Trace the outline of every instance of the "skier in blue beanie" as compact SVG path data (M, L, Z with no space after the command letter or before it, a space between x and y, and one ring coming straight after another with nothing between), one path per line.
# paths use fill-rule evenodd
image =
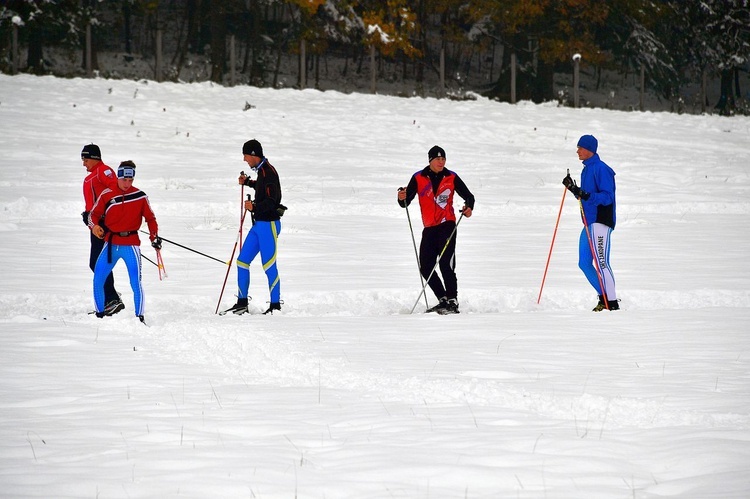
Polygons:
M616 296L615 281L610 265L610 238L616 222L615 173L607 164L602 161L597 153L598 141L593 135L582 135L577 144L577 153L584 166L581 175L581 183L579 187L569 174L563 179L563 184L580 200L583 212L583 218L589 226L583 228L579 240L579 266L589 282L599 295L599 301L592 311L598 312L607 309L611 311L619 309L619 302ZM592 247L596 250L596 259L592 253Z

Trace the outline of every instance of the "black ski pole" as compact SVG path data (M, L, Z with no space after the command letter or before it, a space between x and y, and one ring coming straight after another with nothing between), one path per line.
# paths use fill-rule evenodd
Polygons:
M225 265L230 265L224 261L206 254L168 239L161 236L158 237L165 242L168 242L174 245L187 250L208 258L219 262ZM147 231L141 230L141 232L145 234L149 233Z
M424 287L425 283L423 275L422 277L420 262L412 224L409 212L408 205L404 199L404 206L406 210L407 218L409 226L414 249L417 263L417 268L422 286ZM425 304L426 308L430 308L427 301L426 294L424 294ZM404 188L400 188L399 191L405 190Z
M435 265L430 273L426 279L426 281L410 312L411 315L414 311L420 299L425 292L426 288L429 283L429 281L437 269L440 263L441 258L447 249L452 239L455 234L460 223L464 216L463 210L462 211L454 229L446 241L445 245L440 253L438 257Z
M158 264L144 255L142 254L141 253L141 257L154 265L158 267Z

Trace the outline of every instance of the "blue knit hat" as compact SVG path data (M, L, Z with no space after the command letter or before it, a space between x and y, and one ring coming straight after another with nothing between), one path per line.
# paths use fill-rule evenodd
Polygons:
M578 147L581 147L593 153L597 153L598 142L596 138L592 135L582 135L577 144Z

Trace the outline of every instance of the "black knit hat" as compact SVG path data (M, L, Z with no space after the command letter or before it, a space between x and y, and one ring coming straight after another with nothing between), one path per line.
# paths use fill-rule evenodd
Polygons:
M136 166L134 162L130 160L126 160L121 162L118 168L117 173L117 178L134 178L135 174L135 170Z
M263 158L263 152L262 145L256 139L252 139L244 143L242 150L243 154L255 156Z
M428 153L428 157L429 161L431 161L436 158L439 157L446 158L446 155L444 149L436 145L430 149Z
M84 146L81 152L81 159L92 159L101 160L101 152L99 147L95 144L92 143Z

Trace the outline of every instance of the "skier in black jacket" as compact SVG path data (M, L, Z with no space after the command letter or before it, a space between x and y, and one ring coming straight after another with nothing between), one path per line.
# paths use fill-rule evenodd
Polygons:
M240 185L245 185L255 189L254 201L245 201L245 208L252 213L253 225L248 233L241 251L237 259L238 281L238 302L229 310L238 315L248 312L248 293L250 278L249 265L260 252L263 268L267 277L270 295L270 305L265 314L281 309L280 290L280 280L276 262L277 257L278 237L281 231L280 219L285 208L281 203L282 195L278 173L263 154L262 145L253 138L243 145L243 159L253 171L257 172L257 179L253 180L243 174L238 179Z

